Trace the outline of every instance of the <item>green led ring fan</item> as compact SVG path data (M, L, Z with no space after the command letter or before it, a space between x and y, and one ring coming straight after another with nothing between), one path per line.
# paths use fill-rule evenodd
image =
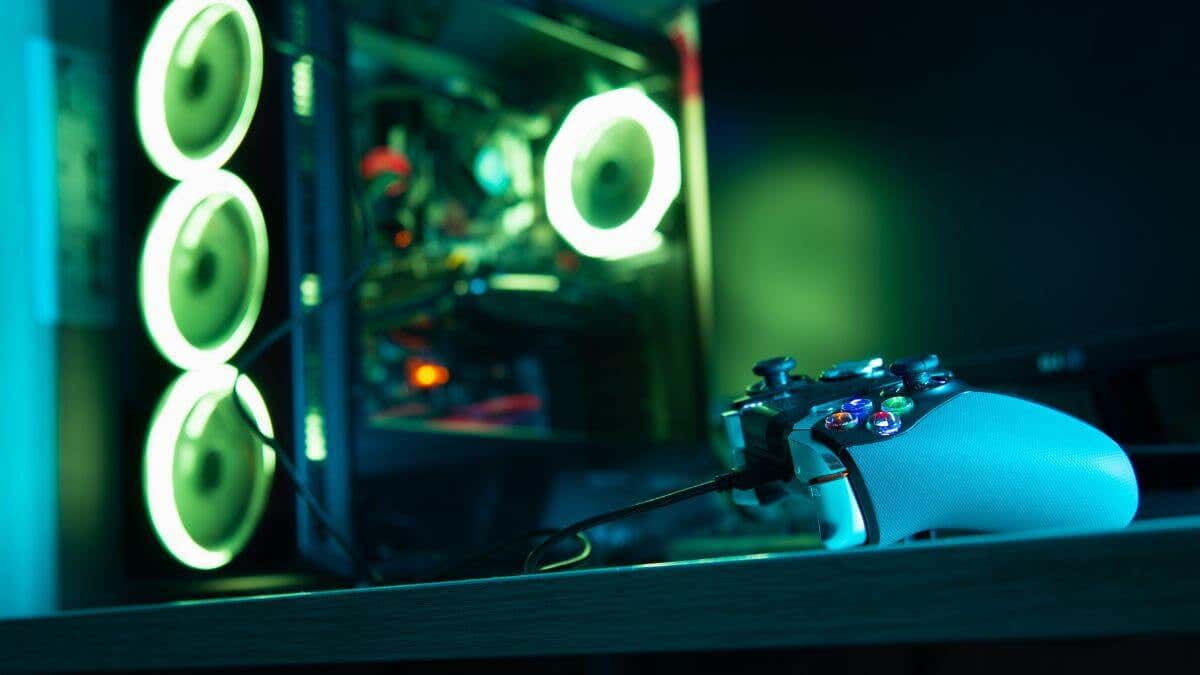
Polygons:
M584 99L570 111L548 147L544 162L545 205L548 219L565 241L584 256L612 259L623 258L653 249L661 240L657 227L681 189L681 162L678 130L673 119L641 91L628 88L613 90Z
M265 290L268 258L267 234L261 208L245 183L229 172L217 171L178 184L164 199L150 226L140 262L139 289L143 318L153 341L163 356L183 370L226 362L245 343L257 319Z
M147 155L163 173L178 180L223 166L244 139L258 102L263 76L263 43L256 17L245 0L175 0L162 11L144 48L137 75L136 94L137 127Z
M275 453L261 442L238 412L231 393L236 378L239 396L257 425L267 435L273 434L269 414L260 392L246 376L239 379L233 366L222 365L183 373L166 389L153 414L145 446L143 469L143 490L154 531L168 552L185 565L198 569L214 569L227 563L246 545L264 510L274 470Z

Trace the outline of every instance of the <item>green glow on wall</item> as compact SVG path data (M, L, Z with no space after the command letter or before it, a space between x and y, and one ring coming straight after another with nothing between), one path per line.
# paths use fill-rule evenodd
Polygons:
M839 148L828 142L777 147L737 170L737 178L722 186L713 203L718 358L714 365L717 397L737 392L754 379L749 367L758 359L783 353L797 357L799 372L815 373L839 360L877 356L886 338L889 345L896 344L895 333L908 330L902 324L905 307L919 300L921 280L888 278L886 260L904 239L914 236L900 198L903 190L882 161L861 158L862 154L849 140Z

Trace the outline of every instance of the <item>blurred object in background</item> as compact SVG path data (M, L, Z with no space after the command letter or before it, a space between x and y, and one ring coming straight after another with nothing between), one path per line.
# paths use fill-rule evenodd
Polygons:
M1138 12L1118 3L1093 4L1084 10L1066 3L1010 3L981 6L939 1L914 5L810 5L783 22L778 7L768 2L716 3L704 11L705 75L722 357L716 362L718 390L727 395L743 386L745 365L773 352L796 354L801 371L814 372L852 354L936 352L948 357L1115 334L1146 332L1194 318L1180 303L1180 290L1190 286L1193 251L1200 247L1200 230L1193 226L1192 160L1200 151L1200 91L1196 87L1196 47L1188 35L1198 16L1194 7L1159 2ZM763 286L785 285L791 292L786 299L759 292Z
M53 611L58 605L58 537L55 474L58 469L54 423L55 371L58 358L53 316L48 316L45 283L46 236L53 231L53 157L53 100L45 82L53 68L48 9L43 3L31 2L10 9L3 24L0 79L11 93L0 105L0 126L6 151L0 166L7 225L0 232L0 303L6 318L0 326L0 353L4 354L6 377L0 400L0 425L5 431L5 452L0 453L0 515L6 522L0 545L0 618Z

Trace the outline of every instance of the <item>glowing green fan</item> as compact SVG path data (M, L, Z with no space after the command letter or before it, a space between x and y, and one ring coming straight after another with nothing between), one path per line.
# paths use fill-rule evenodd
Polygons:
M263 48L261 34L255 15L245 0L175 0L162 11L144 48L137 76L136 111L139 132L147 154L164 174L180 179L221 167L230 158L245 136L257 105L263 77Z
M214 569L227 563L245 546L263 513L274 469L275 453L256 437L237 410L231 392L237 374L233 366L224 365L184 373L169 386L157 405L147 436L143 469L144 494L154 531L168 552L185 565L199 569ZM238 379L238 393L258 426L267 434L272 434L271 421L262 395L248 378Z
M655 230L682 187L678 130L672 118L644 94L634 89L618 89L584 99L570 111L548 148L544 163L544 181L547 218L567 243L584 255L609 259L622 258L654 248L661 239Z
M151 337L163 356L181 368L193 368L225 362L240 348L249 335L259 313L265 289L268 257L267 235L262 211L246 184L231 173L216 171L179 184L165 198L152 222L141 257L139 287L143 317Z

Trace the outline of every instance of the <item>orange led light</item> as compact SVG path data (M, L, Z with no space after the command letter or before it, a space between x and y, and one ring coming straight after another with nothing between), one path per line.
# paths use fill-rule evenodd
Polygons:
M396 232L393 238L393 242L396 247L402 249L406 248L412 244L413 238L412 233L407 230L401 230Z
M409 382L415 387L424 389L428 389L446 384L449 380L449 370L443 366L431 363L422 363L409 370Z

